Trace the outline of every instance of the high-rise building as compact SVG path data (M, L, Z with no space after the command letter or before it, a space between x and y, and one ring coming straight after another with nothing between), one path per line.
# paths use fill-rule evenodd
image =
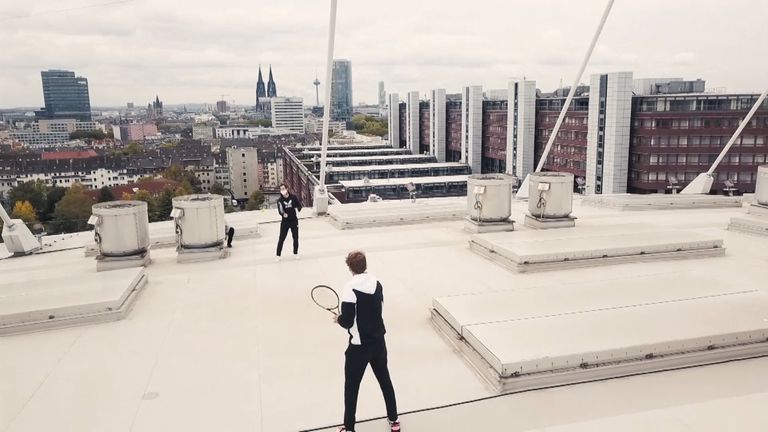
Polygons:
M388 122L388 138L390 146L394 148L400 148L400 121L399 108L400 104L399 95L396 93L390 93L388 99L389 99Z
M258 148L254 147L227 147L227 160L229 171L230 189L236 200L247 200L253 192L261 189L262 180L259 175L258 152Z
M508 106L506 152L506 173L522 178L534 170L535 127L536 113L536 81L522 80L510 82L508 90Z
M420 106L419 91L413 91L408 93L406 101L406 135L407 147L415 154L420 153L420 121L419 108Z
M630 134L633 87L633 75L630 71L605 74L596 74L591 77L590 90L586 182L587 191L597 194L627 193L627 180L629 172Z
M341 59L333 61L331 101L331 116L333 120L340 121L347 121L351 119L353 108L352 81L352 70L351 61Z
M224 113L228 112L228 108L227 103L225 100L221 100L216 102L216 111L219 113Z
M437 89L431 91L430 110L430 154L434 155L438 162L446 162L446 89Z
M91 121L91 109L87 79L83 77L77 77L74 72L62 70L50 70L41 72L45 109L36 112L36 117L48 119L73 119L86 122Z
M294 97L277 97L271 99L272 117L272 128L288 130L297 133L305 133L303 99Z
M473 173L481 173L482 167L482 125L483 103L483 93L482 86L468 86L463 88L462 95L462 162L467 163L471 168Z
M378 104L380 109L383 109L386 104L386 100L385 85L383 81L378 82Z

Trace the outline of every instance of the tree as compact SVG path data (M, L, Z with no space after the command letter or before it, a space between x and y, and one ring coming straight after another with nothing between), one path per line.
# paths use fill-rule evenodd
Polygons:
M171 186L165 188L159 197L157 197L157 211L159 220L167 220L170 218L170 214L173 209L173 199L175 195L175 191Z
M260 191L257 190L251 194L248 201L246 205L246 210L260 210L263 205L265 201L264 194Z
M100 189L98 200L99 203L114 201L115 199L113 194L110 188L106 186L105 186Z
M250 120L245 123L249 125L254 125L258 127L272 127L272 121L269 119L259 119L255 120Z
M138 190L134 195L133 199L138 201L142 201L147 203L148 210L148 214L149 222L154 222L164 220L159 213L156 203L152 196L148 191L144 190Z
M79 130L70 133L69 138L73 140L76 139L91 139L102 140L106 138L107 134L100 130L87 131Z
M181 188L185 191L185 194L201 193L202 189L201 186L201 182L193 172L184 169L178 165L172 165L162 173L163 178L176 181L182 184Z
M56 206L53 219L52 224L57 232L69 232L84 231L89 227L87 223L92 211L93 200L85 193L85 189L80 183L76 183L68 189L63 197Z
M230 195L227 191L220 183L216 182L214 182L210 189L210 193L213 194L220 195L228 198Z
M47 222L51 221L54 216L55 209L57 204L64 196L68 188L57 186L52 187L48 187L45 196L46 203L44 209L39 210L40 220L43 222Z
M133 200L133 195L128 192L123 192L121 196L121 200L124 201L128 201Z
M138 154L143 152L143 149L141 145L135 142L132 142L127 145L123 150L123 154L127 156L132 155Z
M15 205L11 214L11 218L20 219L28 224L36 222L38 220L36 212L30 202L26 201L17 201Z
M10 207L14 208L16 203L20 201L27 201L36 209L42 209L46 208L46 197L47 187L41 179L36 181L29 181L21 184L11 189L8 195Z

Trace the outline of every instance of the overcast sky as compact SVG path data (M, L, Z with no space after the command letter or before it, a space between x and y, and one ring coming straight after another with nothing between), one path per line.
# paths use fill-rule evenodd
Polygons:
M222 96L238 104L254 104L257 67L272 64L280 96L303 96L306 104L314 104L315 71L324 80L329 0L129 0L96 7L85 7L111 0L1 0L0 9L0 107L43 105L40 70L56 68L72 70L89 79L92 106L145 104L157 94L167 103L214 102ZM340 0L335 57L353 61L354 102L376 103L377 81L385 81L387 92L427 91L438 87L457 93L462 85L478 84L487 89L504 88L509 79L524 76L537 81L537 87L547 91L571 82L607 1L601 0ZM709 88L724 87L733 92L758 92L768 85L768 0L617 0L582 82L592 73L630 70L636 78L672 76L707 79Z

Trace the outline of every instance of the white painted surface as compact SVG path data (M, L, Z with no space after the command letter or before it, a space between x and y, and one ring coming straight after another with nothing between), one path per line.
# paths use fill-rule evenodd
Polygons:
M150 281L127 319L118 322L0 339L0 430L10 432L50 430L65 431L291 431L339 423L342 413L344 332L331 323L328 315L309 300L308 290L318 282L338 286L350 277L342 261L349 249L367 250L370 268L385 284L385 316L391 369L401 412L492 395L490 390L430 326L428 311L434 297L510 290L534 292L544 303L570 289L575 292L592 284L613 282L617 289L640 276L714 274L745 287L764 277L768 246L764 238L725 231L729 220L744 213L739 209L655 211L631 213L582 206L578 199L573 206L581 230L621 224L642 224L657 229L693 230L724 237L729 255L715 259L646 263L532 274L514 274L468 251L462 221L360 230L339 231L322 219L301 220L301 260L272 263L278 231L277 223L264 223L261 238L235 242L230 258L217 262L177 265L173 249L153 251L153 263L148 269ZM721 425L733 418L738 430L759 430L764 421L763 398L747 399L743 410L734 410L729 398L768 394L767 361L762 359L526 393L428 414L402 417L408 431L539 430L593 421L608 421L607 430L622 430L614 425L631 425L635 415L649 419L660 409L667 418L691 419L690 406L712 403L699 419L670 430L701 431L700 424ZM31 269L42 267L75 278L84 266L94 265L78 251L67 251L0 262L0 274L21 279ZM372 373L363 379L359 405L359 419L383 415L384 407ZM701 284L686 276L679 279L687 294ZM513 203L512 218L522 218L526 203ZM739 317L741 309L723 311L721 321ZM359 426L359 431L383 430L383 423ZM531 236L547 234L521 228L516 234ZM258 218L262 211L234 215ZM585 291L584 303L594 298Z

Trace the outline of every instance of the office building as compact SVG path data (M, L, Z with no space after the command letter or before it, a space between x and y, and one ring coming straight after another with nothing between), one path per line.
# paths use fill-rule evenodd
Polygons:
M708 169L716 159L757 99L758 95L752 94L682 94L633 97L628 188L631 193L665 192L672 182L683 186ZM731 181L740 192L754 192L758 166L768 163L768 101L766 101L751 120L716 170L713 190L722 189L726 181Z
M420 104L419 95L418 91L413 91L408 93L406 101L406 135L407 147L412 153L416 154L420 153L420 127L421 123L419 110Z
M382 80L378 84L378 104L380 109L383 109L386 105L386 101L385 84Z
M400 121L399 108L400 104L399 95L396 93L390 93L388 96L388 105L390 108L388 111L388 135L389 145L394 148L400 148Z
M132 124L114 125L113 130L114 139L123 143L142 141L152 138L156 139L160 135L156 125L153 123L136 123Z
M446 162L446 89L437 89L431 91L431 97L429 105L429 116L430 129L429 140L429 153L434 156L438 162Z
M32 149L60 146L70 141L70 133L77 131L104 131L104 126L94 122L83 122L70 119L63 119L59 120L40 120L32 124L31 130L14 130L9 133L9 139L21 142L24 147Z
M614 73L592 75L590 83L586 182L587 192L597 194L609 194L626 193L628 173L633 80L631 71Z
M272 126L275 128L290 131L294 133L305 133L303 99L295 97L276 97L271 99L272 111Z
M352 116L353 105L352 82L352 70L351 61L341 59L333 61L332 77L331 104L331 119L338 121L349 121Z
M227 153L227 162L229 169L229 175L230 189L236 200L247 200L253 192L261 189L261 179L259 172L258 149L255 147L228 147L226 151Z
M92 120L88 84L87 78L76 76L74 72L62 70L50 70L41 72L45 109L36 112L36 118L41 119L74 119L79 121L88 122Z
M731 94L704 92L704 80L662 79L633 80L630 72L594 75L589 85L579 85L543 167L544 171L570 172L585 185L584 192L589 194L666 192L671 181L683 187L712 164L756 99L756 94ZM562 88L547 94L537 90L533 81L513 81L509 87L507 100L501 100L497 91L482 92L482 87L465 87L461 94L446 94L444 100L440 91L433 91L431 101L420 101L418 111L412 91L405 102L400 102L396 94L390 94L388 114L390 145L395 148L406 148L423 153L424 148L438 159L444 150L446 162L467 162L472 168L472 173L507 173L522 178L533 170L541 158L570 88ZM768 101L752 120L716 171L713 192L721 191L732 182L739 192L754 192L757 166L768 162ZM440 111L444 105L445 121ZM632 95L637 92L654 94Z
M473 173L480 173L482 164L482 125L483 103L483 95L482 86L468 86L463 88L461 105L462 115L462 133L461 162L467 163L471 168Z
M225 113L229 111L228 105L226 101L225 100L221 100L216 102L216 111L219 113Z

